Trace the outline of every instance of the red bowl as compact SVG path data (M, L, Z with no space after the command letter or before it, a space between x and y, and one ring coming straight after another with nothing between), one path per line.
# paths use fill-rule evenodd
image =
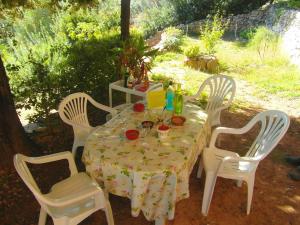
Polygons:
M145 108L144 104L142 103L135 103L133 107L133 110L136 112L143 112Z
M181 116L172 116L171 121L173 125L177 126L181 126L185 123L186 119L185 117Z
M137 130L127 130L125 133L125 134L127 138L127 139L132 140L134 140L138 138L139 136L139 131Z

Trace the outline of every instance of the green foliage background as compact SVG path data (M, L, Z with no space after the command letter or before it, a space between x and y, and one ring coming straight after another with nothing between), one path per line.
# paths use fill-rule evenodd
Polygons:
M71 5L61 10L52 11L46 8L40 8L29 10L25 10L21 18L14 18L11 28L13 35L8 36L4 44L5 48L3 51L7 69L10 77L10 82L18 107L28 108L33 107L36 111L36 116L45 118L49 116L50 110L57 109L58 103L66 96L71 93L79 91L85 92L90 94L97 100L101 102L105 102L109 83L116 79L116 57L113 53L113 49L120 45L119 10L110 8L110 5L101 5L107 9L99 11L98 8L74 10Z
M36 111L36 115L32 119L39 117L47 118L51 110L57 108L61 99L71 93L79 91L88 93L98 101L106 103L108 84L117 79L117 68L118 58L115 50L123 46L120 40L120 0L111 0L107 1L97 0L0 0L0 54L4 58L14 96L19 108L29 108L33 107ZM208 14L213 14L218 11L224 14L234 14L248 11L264 4L267 0L224 0L188 0L136 0L131 2L131 16L132 26L137 27L139 32L134 32L133 38L140 37L141 31L144 37L149 37L157 31L173 25L182 24L195 20L206 18ZM181 35L170 28L168 37L165 48L175 50L181 43Z

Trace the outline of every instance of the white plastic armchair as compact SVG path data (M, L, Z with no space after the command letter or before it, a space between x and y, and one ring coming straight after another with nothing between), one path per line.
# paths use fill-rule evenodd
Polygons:
M74 140L72 150L73 154L75 158L77 148L80 146L84 146L85 141L88 136L95 128L95 127L90 126L87 115L87 103L89 102L96 107L110 113L113 117L117 114L116 110L110 107L104 105L97 102L88 95L84 93L75 93L68 96L60 103L58 111L60 116L63 121L73 127L74 135Z
M38 157L28 157L21 154L16 154L14 157L14 165L19 175L38 201L41 206L38 225L45 225L47 217L47 214L51 216L53 221L54 225L75 225L79 223L97 210L101 209L105 211L107 221L108 225L114 225L114 222L111 207L109 201L105 196L102 190L95 181L90 178L85 172L78 173L72 154L69 152L62 152L60 153ZM31 173L27 165L28 163L33 164L41 164L56 161L63 159L67 159L69 164L70 173L70 177L53 185L50 192L46 194L42 194Z
M186 96L185 101L193 100L199 98L200 95L204 90L207 86L209 88L208 103L207 101L206 111L208 114L211 127L212 126L221 125L220 119L220 115L222 110L228 108L231 104L235 94L236 90L236 85L234 80L230 76L222 75L214 75L205 80L201 85L198 91L195 95L191 96ZM226 99L228 102L224 103Z
M247 214L250 213L256 169L260 161L266 157L274 148L285 134L289 126L289 117L283 112L275 110L270 110L258 114L244 127L239 129L220 127L217 128L213 131L209 147L204 149L203 158L203 162L206 175L205 185L202 206L202 214L207 216L213 193L216 180L218 176L225 178L234 179L238 181L238 186L241 186L241 182L245 181L248 187ZM242 157L238 154L234 152L224 150L216 147L215 145L217 137L220 133L235 134L243 134L249 131L256 123L260 123L260 132L244 157ZM203 168L200 160L197 177L200 177Z

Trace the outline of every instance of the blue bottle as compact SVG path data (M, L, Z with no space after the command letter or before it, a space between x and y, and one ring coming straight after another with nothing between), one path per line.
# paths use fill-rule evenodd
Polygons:
M166 110L171 111L175 110L174 109L174 91L170 82L168 89L167 87L166 96Z

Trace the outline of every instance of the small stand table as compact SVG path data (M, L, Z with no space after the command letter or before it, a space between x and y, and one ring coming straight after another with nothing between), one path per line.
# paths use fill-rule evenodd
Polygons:
M131 95L134 95L139 96L145 98L147 93L148 92L157 88L162 87L163 87L163 84L161 83L156 83L150 82L150 85L147 91L144 92L136 90L135 87L131 88L128 88L124 87L124 82L123 80L119 80L115 82L109 84L109 106L112 107L112 90L117 90L126 93L126 103L131 103Z

